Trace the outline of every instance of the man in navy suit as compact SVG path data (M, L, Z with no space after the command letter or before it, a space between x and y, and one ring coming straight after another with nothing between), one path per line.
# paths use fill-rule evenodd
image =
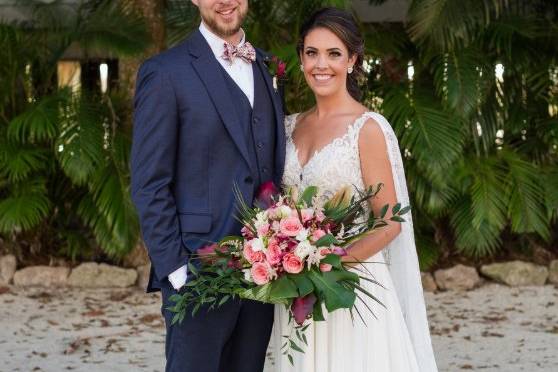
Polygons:
M152 264L148 291L162 290L162 310L166 323L166 371L211 372L262 372L273 321L273 306L250 301L231 301L214 310L203 309L194 316L187 316L183 323L171 325L172 314L166 309L170 295L178 292L192 274L187 271L187 261L198 249L227 235L239 234L241 227L234 217L236 205L232 186L237 185L246 201L253 201L260 184L269 181L280 182L284 165L285 139L281 99L264 62L265 56L249 44L241 27L248 10L248 0L191 0L200 10L202 24L183 43L147 60L139 70L135 97L134 132L132 154L132 196L140 217L142 231Z

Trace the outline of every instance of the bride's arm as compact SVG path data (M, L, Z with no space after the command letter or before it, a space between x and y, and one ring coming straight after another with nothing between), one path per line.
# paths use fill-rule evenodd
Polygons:
M382 207L387 203L392 207L397 203L395 186L394 184L391 164L388 156L387 147L383 132L378 123L370 118L361 129L359 140L359 147L361 167L364 183L366 187L381 183L385 184L376 197L371 200L370 205L376 216L379 215ZM387 226L353 243L347 250L348 255L343 257L344 262L366 261L389 244L401 231L401 224L390 220ZM385 218L388 219L391 217L391 207Z

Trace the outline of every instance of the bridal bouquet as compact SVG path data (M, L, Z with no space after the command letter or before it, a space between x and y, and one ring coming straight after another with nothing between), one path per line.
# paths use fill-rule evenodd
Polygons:
M355 300L362 295L378 300L360 285L362 279L381 285L369 277L349 270L341 260L346 253L345 249L354 241L387 225L386 216L389 206L385 205L378 216L368 212L367 203L381 190L382 184L363 190L355 190L351 187L343 188L330 198L319 195L319 190L312 185L301 192L294 187L281 195L271 182L263 186L253 208L243 201L239 191L235 191L239 206L238 220L242 223L242 236L228 236L217 243L201 249L197 253L201 265L188 264L190 271L194 276L180 293L170 298L175 304L168 309L175 312L173 323L182 321L188 310L194 314L203 306L212 309L235 297L268 303L285 305L297 325L294 329L297 338L286 336L287 340L283 347L291 360L288 349L302 351L297 341L306 343L304 331L308 325L304 325L306 319L324 320L323 307L329 312L345 308L360 314L355 305ZM411 208L396 204L392 209L391 221L404 222L402 216Z

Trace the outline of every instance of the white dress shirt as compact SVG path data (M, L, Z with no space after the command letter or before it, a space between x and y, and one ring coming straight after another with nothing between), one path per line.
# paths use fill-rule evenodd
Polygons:
M202 22L199 27L199 30L208 43L217 60L229 75L244 93L253 108L254 96L254 82L252 64L244 61L238 58L233 59L232 65L226 60L222 56L224 52L224 45L225 41L210 31L206 25ZM178 290L186 283L187 277L187 266L185 265L169 274L168 278L174 289ZM243 30L243 35L240 42L237 46L242 46L245 42L245 35Z

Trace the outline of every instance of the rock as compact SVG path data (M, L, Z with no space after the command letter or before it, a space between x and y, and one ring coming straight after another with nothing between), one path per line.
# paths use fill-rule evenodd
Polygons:
M80 265L73 269L68 280L68 284L75 287L101 288L104 287L119 287L121 288L133 286L137 280L138 274L135 269L127 269L102 263L88 262Z
M0 257L0 285L7 285L11 282L16 271L16 267L17 263L16 259L14 255L8 255Z
M438 289L433 277L431 273L427 272L421 272L421 275L423 290L427 292L434 292Z
M144 290L146 289L148 284L151 265L150 264L146 264L146 265L139 266L137 269L138 277L137 286Z
M149 264L150 260L146 249L143 243L138 243L130 253L125 256L122 262L122 265L127 268L137 268L141 266Z
M459 264L448 269L441 269L436 271L434 275L436 283L440 289L449 290L469 290L474 288L480 284L480 278L475 268Z
M548 279L550 283L558 285L558 260L552 260L549 266L549 275Z
M490 265L483 265L480 270L482 274L494 280L501 282L510 286L515 286L544 285L549 275L549 271L545 266L535 265L536 264L520 261L511 261L511 262L488 264Z
M58 287L67 285L67 281L70 269L66 267L35 266L34 266L30 266L15 272L13 279L15 286L31 286Z

